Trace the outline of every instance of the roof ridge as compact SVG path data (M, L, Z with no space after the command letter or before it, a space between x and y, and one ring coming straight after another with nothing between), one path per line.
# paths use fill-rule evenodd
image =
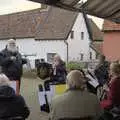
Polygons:
M120 24L115 23L107 20L104 20L103 27L103 29L101 30L106 31L120 31Z
M1 16L7 16L19 14L28 14L32 12L40 11L41 12L45 12L49 10L49 7L45 8L39 8L28 10L21 11L17 12L10 13L2 15L0 15Z

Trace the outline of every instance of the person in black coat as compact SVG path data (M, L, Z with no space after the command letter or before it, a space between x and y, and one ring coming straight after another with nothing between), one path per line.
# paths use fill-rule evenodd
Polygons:
M65 82L67 73L65 64L61 59L59 55L55 55L54 57L53 64L53 78L51 78L55 81L60 82Z
M100 85L102 86L106 83L109 78L109 65L110 65L108 61L105 60L105 56L103 55L101 55L100 58L100 62L96 67L94 71L94 73L97 78Z
M16 81L16 93L19 94L20 86L20 80L23 72L22 69L23 64L26 64L27 62L27 60L22 58L21 54L20 54L16 45L16 44L15 40L11 39L7 41L9 42L8 43L5 49L0 52L0 64L2 72L3 73L12 81Z
M8 78L4 74L0 74L0 120L2 119L6 120L8 118L18 117L18 116L23 118L24 119L28 117L29 116L30 112L27 106L23 97L19 95L16 95L14 89L10 87L10 82Z

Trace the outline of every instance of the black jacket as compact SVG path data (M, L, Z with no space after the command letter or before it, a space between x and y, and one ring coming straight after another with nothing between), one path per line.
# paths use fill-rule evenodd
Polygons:
M94 71L95 75L97 78L100 85L104 85L107 81L109 78L109 71L108 73L109 69L109 64L106 60L103 64L98 65Z
M56 75L53 74L53 78L51 78L55 81L60 82L65 82L67 73L65 66L65 64L62 60L61 63L59 65L58 64L54 70L56 69Z
M20 79L22 75L22 65L26 63L27 62L26 59L24 59L22 58L20 53L18 52L13 53L9 51L6 49L5 49L1 52L0 53L0 66L2 67L2 71L6 76L7 74L7 77L11 80L20 80ZM11 60L12 55L13 56L16 57L16 60Z
M23 97L21 96L16 96L15 92L11 87L7 86L0 86L0 119L3 118L14 117L19 116L23 116L21 117L26 118L28 117L30 112L29 111L28 107L26 105Z

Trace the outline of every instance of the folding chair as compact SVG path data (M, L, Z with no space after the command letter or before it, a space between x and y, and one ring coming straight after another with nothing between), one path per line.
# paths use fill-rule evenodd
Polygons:
M4 117L0 118L0 120L24 120L26 119L21 116L17 116L15 117Z
M50 109L49 108L49 104L50 104L52 99L55 95L59 95L63 93L65 91L66 85L65 83L61 83L48 80L49 81L45 81L43 85L41 84L39 84L38 88L39 86L39 90L38 95L40 106L40 110L46 112L48 112L49 114Z
M57 120L92 120L94 119L90 117L78 118L74 118L76 117L72 118L61 118Z

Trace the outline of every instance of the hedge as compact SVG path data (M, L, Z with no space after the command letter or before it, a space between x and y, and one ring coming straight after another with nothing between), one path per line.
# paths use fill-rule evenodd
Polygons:
M66 66L66 67L68 71L78 69L83 69L87 67L87 63L83 62L69 62Z

